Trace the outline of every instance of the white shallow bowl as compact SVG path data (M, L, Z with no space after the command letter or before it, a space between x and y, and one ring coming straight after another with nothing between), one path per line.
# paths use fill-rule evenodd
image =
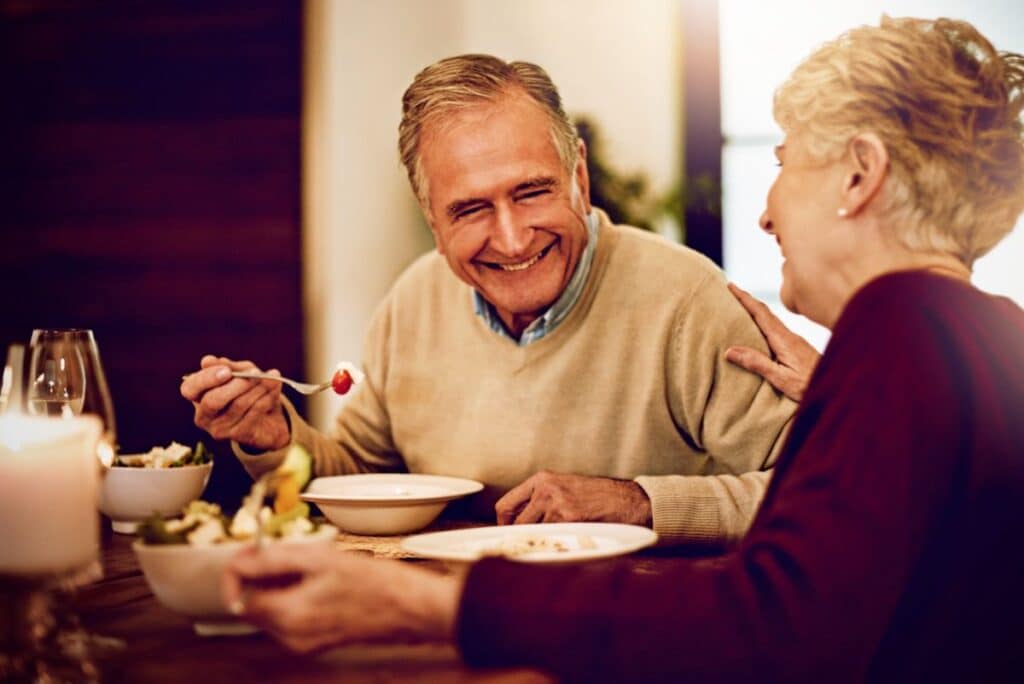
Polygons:
M185 505L200 497L209 479L213 467L211 463L184 466L176 468L111 467L106 469L101 486L99 509L111 518L113 531L127 534L134 533L138 523L153 515L172 516L180 513Z
M484 485L473 480L443 476L394 473L390 474L361 474L315 478L301 497L304 501L315 503L333 524L351 533L367 535L398 535L420 530L432 522L449 502L481 491Z
M253 542L249 541L233 541L206 546L174 545L148 545L137 539L132 546L148 585L160 603L174 611L195 619L195 629L199 634L252 633L255 629L231 615L221 593L221 576L229 559ZM338 530L330 525L323 525L313 534L286 540L264 540L264 544L280 544L307 548L311 545L333 546Z

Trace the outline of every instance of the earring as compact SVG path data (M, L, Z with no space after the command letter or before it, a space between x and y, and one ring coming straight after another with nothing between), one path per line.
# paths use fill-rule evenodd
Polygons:
M837 216L841 218L845 218L848 214L848 210L844 207L840 207L837 211Z

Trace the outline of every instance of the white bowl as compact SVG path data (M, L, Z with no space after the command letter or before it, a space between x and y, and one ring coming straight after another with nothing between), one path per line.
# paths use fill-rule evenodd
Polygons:
M221 593L221 576L229 559L253 542L249 541L233 541L203 546L193 546L184 544L148 545L138 539L132 546L149 586L160 603L174 611L198 620L194 626L200 634L223 633L227 631L234 633L245 633L255 631L231 616ZM338 530L330 525L323 525L313 534L282 540L264 540L264 544L283 544L306 547L312 544L333 545Z
M479 492L484 486L480 483L469 479L430 475L394 473L390 474L360 474L315 478L301 497L305 501L315 503L333 524L349 532L366 535L398 535L420 530L432 522L442 511L448 502Z
M106 468L101 487L99 509L111 518L114 531L127 534L134 533L138 523L153 515L172 516L180 513L185 505L200 497L211 474L213 462L197 465L191 465L174 468L112 467Z

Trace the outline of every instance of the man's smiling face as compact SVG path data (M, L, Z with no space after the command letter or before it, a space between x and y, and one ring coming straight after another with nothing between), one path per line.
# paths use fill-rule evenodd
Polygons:
M491 303L508 330L516 336L553 304L568 284L587 242L586 216L589 211L588 184L583 146L573 174L567 173L558 154L552 134L550 121L538 104L520 94L511 94L496 102L473 107L426 128L421 147L421 165L429 193L428 218L440 253L445 256L453 272Z

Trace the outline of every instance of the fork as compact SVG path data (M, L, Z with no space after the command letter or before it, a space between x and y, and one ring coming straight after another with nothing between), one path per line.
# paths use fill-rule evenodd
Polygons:
M317 384L300 382L284 377L256 371L233 371L232 376L236 378L255 379L263 379L281 382L291 387L302 394L308 395L317 393L331 387L331 380Z

